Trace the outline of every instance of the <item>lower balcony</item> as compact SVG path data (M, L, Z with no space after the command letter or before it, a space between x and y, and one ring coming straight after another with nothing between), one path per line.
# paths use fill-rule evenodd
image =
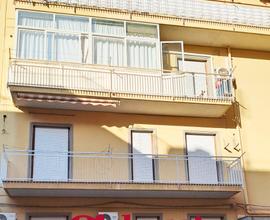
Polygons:
M101 66L76 64L63 64L54 62L43 62L17 61L11 63L8 83L15 105L21 108L50 108L78 110L146 114L182 116L207 117L222 117L232 105L234 100L232 82L231 76L219 74L193 73L195 72L162 73L157 70L150 70L126 68L117 68Z
M191 156L183 155L164 155L117 153L72 152L42 152L12 149L7 147L3 153L3 159L1 164L3 185L4 188L10 196L25 196L96 197L136 197L171 198L228 198L241 191L243 182L242 169L240 158L224 157Z

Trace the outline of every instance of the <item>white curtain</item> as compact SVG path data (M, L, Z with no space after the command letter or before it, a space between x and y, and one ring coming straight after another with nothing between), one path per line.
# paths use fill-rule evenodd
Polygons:
M76 62L81 62L82 60L82 55L80 41L79 36L73 35L60 34L56 34L55 37L55 56L57 61Z
M87 35L82 35L81 38L81 49L82 59L82 63L91 63L90 61L89 40Z
M54 37L54 33L50 32L48 32L46 37L47 43L47 48L46 52L47 56L45 58L49 60L55 60L55 56L53 47Z
M77 17L73 16L73 17L68 16L56 15L55 20L56 24L56 28L59 29L67 31L80 32L84 33L87 32L88 32L89 23L89 19L87 18Z
M40 13L36 13L30 12L20 11L18 15L18 25L30 27L46 28L54 26L53 25L53 15L51 14Z
M45 35L43 31L34 31L20 30L19 33L19 44L17 54L18 52L18 57L22 59L44 59L45 49L44 51L45 41Z
M107 65L118 66L123 66L124 64L124 41L120 39L109 38L103 37L95 37L94 40L94 63L97 64Z
M122 22L116 22L112 21L100 20L93 19L92 28L94 33L98 33L108 35L113 35L124 36L125 33L124 28L124 23Z
M157 52L156 43L139 41L128 41L127 48L127 50L128 66L132 67L143 68L150 68L154 69L157 68L158 59Z

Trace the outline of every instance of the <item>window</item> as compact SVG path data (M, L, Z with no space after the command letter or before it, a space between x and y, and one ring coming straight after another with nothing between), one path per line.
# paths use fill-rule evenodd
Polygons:
M70 149L70 127L59 127L37 126L35 125L33 128L33 149L34 151L32 159L32 166L31 168L32 172L31 176L33 180L38 181L67 181L69 176L69 160L68 153Z
M212 216L203 216L199 215L197 216L190 216L190 220L224 220L224 217Z
M154 160L152 156L153 152L153 132L151 131L135 131L135 130L131 132L131 136L132 158L132 173L133 181L136 182L153 182L155 178L155 175Z
M22 59L45 59L45 35L43 31L27 30L22 30L24 29L18 31L18 37L19 42L18 47L18 52L17 50L18 55L17 56Z
M130 36L140 37L153 38L158 38L158 35L156 26L151 25L147 25L135 23L127 23L127 35Z
M86 55L88 43L85 41L89 38L85 37L85 33L88 33L89 19L85 18L68 16L63 16L50 14L19 11L18 14L18 36L17 57L21 59L41 59L74 62L83 62L87 60Z
M217 164L215 156L216 156L215 135L199 134L186 134L186 150L188 158L188 166L189 182L193 184L218 184L218 171Z
M127 23L127 65L130 67L156 69L160 66L159 63L158 49L159 39L158 41L157 27L152 25L147 25L135 23Z
M182 57L178 58L178 69L181 71L185 72L184 77L186 85L190 85L186 87L186 95L188 96L203 97L208 96L212 96L214 95L213 88L213 84L214 80L212 75L207 75L208 73L212 74L213 73L212 68L212 60L211 56L200 54L198 54L184 53L184 63Z
M80 17L72 16L55 15L55 21L56 29L62 30L64 31L68 31L84 33L88 33L89 29L89 19Z
M21 26L36 28L52 28L53 26L53 19L54 19L52 14L38 13L29 12L23 11L19 11L18 14L18 25Z
M161 215L154 215L150 214L146 214L144 215L135 215L135 220L161 220L161 218L162 220Z
M82 52L80 44L80 36L76 35L68 34L57 33L55 34L54 35L54 48L53 57L55 57L55 60L60 61L73 61L80 62L82 59Z
M61 215L57 216L59 215L54 216L52 215L50 216L29 216L29 220L68 220L68 216Z
M71 62L90 63L102 65L121 66L126 66L140 68L148 68L155 69L159 68L159 47L158 30L157 25L149 25L134 23L82 17L24 11L18 11L18 28L17 51L17 57L21 59L32 59Z
M122 36L123 38L124 34L124 22L118 22L114 21L106 20L93 19L92 24L92 29L93 33L108 35Z
M128 66L132 67L143 68L153 69L157 68L158 65L157 60L158 62L157 51L157 47L155 43L151 42L142 41L134 40L128 40L127 47L127 52Z
M147 217L136 217L136 220L159 220L159 217L153 216L155 217L149 217L151 216Z
M123 66L124 64L124 41L120 39L115 38L101 37L95 37L93 38L94 52L94 63L97 64L107 65L116 66Z

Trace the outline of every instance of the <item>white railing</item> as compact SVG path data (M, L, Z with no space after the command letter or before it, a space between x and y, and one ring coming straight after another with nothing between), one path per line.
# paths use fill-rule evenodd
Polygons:
M233 95L232 80L230 76L226 76L215 74L211 74L187 72L176 74L162 74L157 71L133 70L128 68L124 69L117 69L102 67L78 65L71 65L57 64L53 65L47 64L20 62L13 62L10 66L8 85L10 86L14 85L30 87L53 88L58 89L73 90L116 93L125 94L166 97L182 98L201 100L206 100L233 101Z
M21 150L8 148L4 150L2 162L2 181L30 181L71 182L94 183L133 183L186 184L228 185L242 186L243 182L241 161L240 158L232 157L189 156L185 155L166 155L115 153L73 152L46 152L26 150Z
M80 6L85 6L117 9L126 10L132 12L145 12L155 14L173 16L190 19L195 19L234 24L263 27L270 28L270 11L268 8L245 5L226 3L220 3L203 0L17 0L17 1L53 3L60 4L66 4Z

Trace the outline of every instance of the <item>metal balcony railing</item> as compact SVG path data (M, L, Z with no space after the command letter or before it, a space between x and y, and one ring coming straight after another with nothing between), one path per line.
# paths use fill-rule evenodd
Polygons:
M122 183L175 184L196 184L219 185L242 186L243 182L241 161L240 158L230 157L197 156L177 155L140 154L120 153L105 153L83 152L46 152L6 148L2 156L1 173L3 181L50 182L111 183Z
M192 19L203 20L226 23L262 27L270 28L270 11L268 8L245 5L226 3L220 3L204 0L18 0L16 1L34 2L38 2L60 4L65 4L79 6L85 6L118 9L133 12L139 12L171 16L175 16L183 18Z
M233 95L232 78L227 75L210 74L190 72L184 72L176 74L167 74L152 70L141 70L129 68L118 69L106 67L99 67L92 65L74 65L41 63L32 63L21 61L23 62L11 62L8 83L9 86L18 86L44 88L71 90L102 92L137 95L163 97L168 97L190 99L202 100L233 101Z

